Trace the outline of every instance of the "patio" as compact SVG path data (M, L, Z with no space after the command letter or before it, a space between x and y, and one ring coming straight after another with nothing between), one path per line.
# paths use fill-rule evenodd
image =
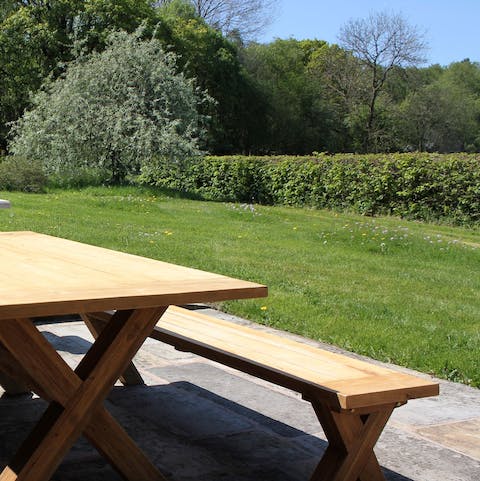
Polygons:
M294 393L187 353L180 352L149 338L134 360L149 387L116 387L107 400L107 408L121 423L139 446L169 479L180 481L194 480L267 481L303 481L308 479L327 443L310 406ZM441 381L441 397L414 400L397 410L375 448L388 481L477 481L480 467L480 391L463 385ZM0 463L4 465L35 423L46 406L42 400L28 396L1 398L0 405L8 407L0 418ZM73 448L52 479L60 481L94 480L117 481L121 479L95 450L83 438ZM44 322L40 329L72 367L90 346L92 339L83 323L74 319L63 319L61 323ZM247 322L217 313L225 318L242 323Z

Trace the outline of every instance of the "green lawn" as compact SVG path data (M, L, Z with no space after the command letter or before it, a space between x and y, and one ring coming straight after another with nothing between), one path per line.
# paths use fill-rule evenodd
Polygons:
M480 387L480 231L403 221L393 218L372 218L314 210L205 202L181 199L132 188L91 188L80 191L56 191L38 195L0 192L0 198L11 199L14 208L0 211L0 230L33 230L268 284L270 295L265 299L229 302L221 306L226 310L262 323L334 344L382 360L386 360Z

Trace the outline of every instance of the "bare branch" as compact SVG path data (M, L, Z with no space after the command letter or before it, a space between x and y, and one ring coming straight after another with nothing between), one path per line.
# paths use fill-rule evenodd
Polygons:
M279 0L189 0L194 7L197 14L206 20L210 25L226 34L237 32L243 40L252 40L260 33L271 23L275 16ZM170 0L164 0L156 4L167 3Z
M385 12L375 13L364 19L352 20L342 27L339 37L342 46L369 64L374 64L385 67L392 66L411 66L423 63L425 60L423 55L426 49L426 45L423 34L415 27L408 24L401 14L389 14Z
M391 71L396 67L407 67L422 64L425 60L423 55L426 49L426 43L423 35L416 27L409 25L401 14L393 14L385 12L371 13L367 18L351 20L341 28L339 38L341 46L361 60L371 72L371 89L369 106L370 110L366 127L367 135L365 142L365 148L370 150L375 126L375 113L376 101Z

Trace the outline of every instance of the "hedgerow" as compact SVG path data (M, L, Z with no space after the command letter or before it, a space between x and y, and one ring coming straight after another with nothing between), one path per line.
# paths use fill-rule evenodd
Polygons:
M175 171L165 170L157 177L156 184L197 194L206 199L282 205L309 206L318 208L345 209L368 215L386 214L421 220L445 220L456 223L480 223L480 156L476 154L446 154L406 153L402 154L376 154L364 155L344 154L330 155L322 154L306 157L283 156L277 157L229 156L220 157L208 156Z

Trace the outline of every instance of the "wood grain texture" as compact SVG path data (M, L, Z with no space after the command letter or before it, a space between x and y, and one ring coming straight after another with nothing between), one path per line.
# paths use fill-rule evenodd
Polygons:
M7 375L0 371L0 385L4 390L7 395L21 395L27 394L31 391L26 385L20 382L19 378L15 379Z
M169 304L212 301L267 296L267 289L262 285L53 237L29 232L0 233L0 324L1 360L4 373L32 388L51 403L41 419L9 464L0 474L0 481L47 481L77 438L83 433L126 480L133 481L165 481L165 479L103 407L103 401L116 380L127 368L133 357ZM73 372L31 322L29 318L75 313L80 314L106 310L115 310L101 331L91 326L98 338Z
M438 384L418 377L402 373L343 355L330 352L282 337L236 324L175 306L170 306L155 327L150 336L184 350L190 351L267 380L299 391L311 402L329 442L328 447L311 477L311 481L385 481L384 476L373 449L394 409L409 399L438 394ZM99 322L108 322L112 315L102 312L90 314L91 318Z
M282 337L174 306L170 306L157 325L151 336L180 348L226 364L305 394L314 393L315 397L322 396L325 402L341 409L352 409L392 403L404 403L409 399L437 395L439 391L438 383L407 374L402 373L367 362L327 351Z
M0 237L0 277L4 280L0 284L0 319L54 315L89 312L113 309L125 310L173 304L182 304L194 302L205 302L267 296L267 288L262 285L142 257L31 232L1 232Z
M133 362L130 362L129 365L123 373L120 379L123 385L146 385L141 375L138 371ZM84 322L95 340L98 338L106 323L90 315L85 313L80 315Z
M332 411L324 403L314 401L312 404L329 442L329 445L312 476L310 481L385 481L384 477L373 449L395 406L394 404L363 416L352 413L340 413Z

